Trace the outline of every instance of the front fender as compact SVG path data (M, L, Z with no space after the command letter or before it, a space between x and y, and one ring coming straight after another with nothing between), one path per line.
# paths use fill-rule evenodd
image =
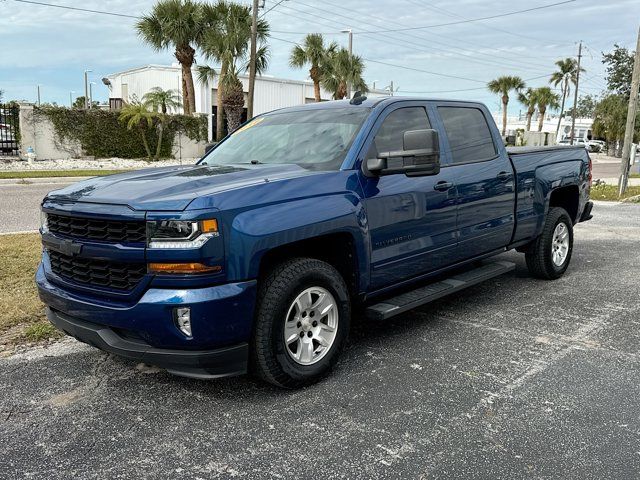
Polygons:
M230 231L230 247L227 262L229 281L257 278L261 260L269 250L296 242L336 233L347 233L352 236L357 256L360 284L360 291L364 290L369 281L369 264L368 231L365 210L359 198L350 192L328 196L310 197L276 204L266 205L239 213L233 220Z

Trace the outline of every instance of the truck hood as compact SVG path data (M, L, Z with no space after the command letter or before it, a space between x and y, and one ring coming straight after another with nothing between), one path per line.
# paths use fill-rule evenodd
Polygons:
M175 211L184 210L196 198L275 181L320 174L295 165L251 165L211 166L189 165L146 169L133 172L92 178L49 193L46 199L61 202L79 202L124 205L136 210Z

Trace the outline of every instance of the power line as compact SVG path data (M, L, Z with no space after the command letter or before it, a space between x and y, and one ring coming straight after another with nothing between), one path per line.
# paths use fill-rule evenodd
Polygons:
M419 5L425 6L430 9L443 14L449 16L453 18L466 19L464 17L441 7L433 5L425 1L424 1ZM526 35L509 31L495 26L490 26L479 23L479 26L483 27L487 29L499 31L510 35L527 39L538 41L542 41L542 40ZM410 3L415 3L411 0L406 0L412 2Z
M451 50L433 47L429 50L416 47L416 42L407 40L384 34L371 35L372 30L361 30L359 33L369 38L379 42L386 41L422 53L437 54L438 51L463 57L466 61L483 65L527 71L540 71L541 68L547 68L546 65L536 64L538 65L530 64L540 68L534 69L526 67L527 62L509 63L508 57L505 61L495 60L495 56L482 52L465 49L461 47L454 47L462 50L466 50L472 54L469 55ZM339 24L338 20L330 18L308 11L296 9L288 5L283 8L309 16L315 19L321 19L326 20L334 24ZM421 40L425 40L432 43L446 45L445 43L410 34L403 34ZM308 19L298 16L289 12L285 13L281 11L281 13L303 20L308 21ZM333 14L351 21L354 18L336 13ZM303 2L298 1L296 3L313 8L319 9ZM377 26L359 19L359 23L366 25ZM474 55L483 55L490 58L490 60L473 56ZM333 26L326 23L320 22L322 25ZM324 3L331 4L329 1Z
M454 25L475 22L509 16L544 9L575 2L577 0L565 0L563 1L531 8L494 15L463 20L452 22L437 24L415 27L409 27L401 29L387 29L375 31L370 33L397 32L413 30L419 30L423 29ZM359 32L354 32L355 34Z
M140 19L142 17L137 16L112 12L96 10L89 9L48 3L35 1L31 0L14 0L15 2L38 5L42 6L46 6L69 10L106 15L136 19Z
M280 0L264 12L263 11L262 15L259 17L262 18L268 13L274 9L286 0Z
M445 93L449 93L471 91L484 90L488 87L485 86L481 87L476 87L464 89L444 90L439 90L437 91L433 90L421 91L417 91L397 90L401 93L422 94ZM540 75L542 76L532 77L524 79L525 82L547 77L549 75Z

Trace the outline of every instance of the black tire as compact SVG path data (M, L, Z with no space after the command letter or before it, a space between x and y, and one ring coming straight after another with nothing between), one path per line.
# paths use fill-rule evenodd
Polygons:
M563 208L557 207L551 207L546 218L542 233L531 244L525 254L526 262L529 271L532 276L543 279L556 279L562 276L567 269L569 265L571 258L573 246L573 223L568 213ZM556 265L552 258L554 234L556 228L560 223L564 223L567 229L569 242L567 253L562 265Z
M333 266L320 260L308 258L295 258L274 267L260 283L257 300L255 326L252 344L252 367L259 377L275 385L286 388L298 388L314 383L326 375L334 365L346 341L350 326L351 307L348 289L341 275ZM338 314L337 331L332 345L320 360L311 365L303 365L296 362L287 351L284 339L285 320L290 307L298 295L306 289L313 287L320 287L325 289L334 297Z

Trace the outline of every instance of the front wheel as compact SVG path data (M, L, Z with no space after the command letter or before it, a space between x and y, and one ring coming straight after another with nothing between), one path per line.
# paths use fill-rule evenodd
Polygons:
M556 279L564 274L570 262L573 246L573 224L569 215L563 208L554 207L549 210L542 233L531 245L525 255L527 267L533 276L545 279Z
M334 267L320 260L307 258L297 258L276 266L262 281L259 289L255 329L253 339L253 364L258 375L268 382L287 388L297 388L314 382L323 377L333 366L346 340L350 325L350 303L348 289L342 277Z

